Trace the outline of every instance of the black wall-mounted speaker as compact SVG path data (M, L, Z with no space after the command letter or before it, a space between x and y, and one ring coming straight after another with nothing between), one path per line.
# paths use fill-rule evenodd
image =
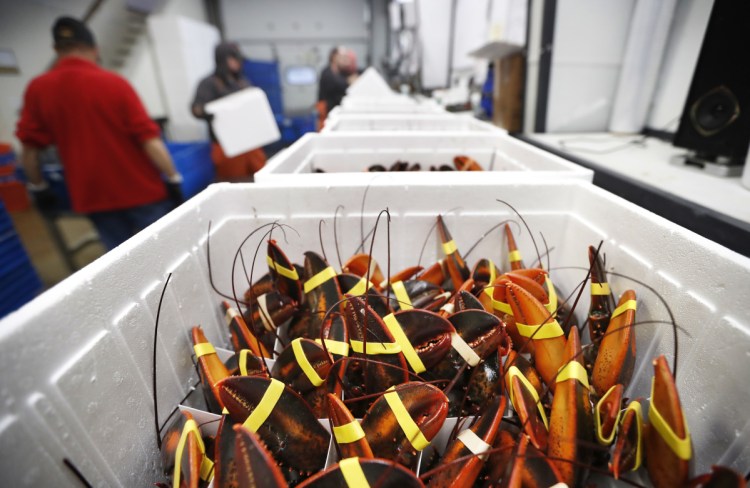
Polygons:
M750 61L748 54L750 47L750 0L715 0L687 99L673 144L691 150L711 160L721 156L739 164L743 163L750 141Z

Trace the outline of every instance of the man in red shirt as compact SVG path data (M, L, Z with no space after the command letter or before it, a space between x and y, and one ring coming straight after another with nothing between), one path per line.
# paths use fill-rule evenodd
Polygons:
M50 145L56 145L64 167L66 183L74 212L88 214L106 247L112 249L171 210L182 198L179 185L182 179L160 137L159 128L149 117L134 90L124 78L101 68L96 64L98 54L93 34L82 22L69 17L60 17L52 28L58 60L52 70L30 81L24 97L24 105L15 136L23 143L22 159L35 200L42 211L48 210L53 198L42 177L38 154L40 149Z

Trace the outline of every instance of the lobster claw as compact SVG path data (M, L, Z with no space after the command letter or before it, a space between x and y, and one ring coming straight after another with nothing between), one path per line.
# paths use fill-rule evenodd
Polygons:
M581 362L581 346L577 327L571 327L565 349L567 361L556 376L557 387L554 394L550 419L549 442L548 453L565 483L571 486L582 486L586 472L577 466L590 464L592 453L590 446L593 441L593 424L591 404L589 398L589 387L587 373Z
M373 403L365 415L361 425L375 457L393 460L406 466L413 468L418 458L418 453L429 445L442 426L448 413L448 399L441 390L429 384L418 382L409 382L390 388Z
M455 313L466 310L486 310L478 298L471 294L469 291L461 290L453 295L453 297L442 307L438 313L443 317L447 318Z
M594 431L597 442L604 446L608 446L612 444L620 418L622 401L624 389L623 385L618 384L613 386L605 393L595 405L594 410Z
M630 402L620 417L618 432L613 451L609 467L615 479L618 479L621 474L626 471L635 471L641 467L644 442L643 431L642 399L639 398Z
M301 483L298 488L357 487L375 486L381 488L420 488L424 486L418 477L412 472L396 463L383 459L363 459L352 457L343 460L326 470L315 475Z
M268 241L267 254L267 260L270 275L275 283L277 289L281 294L290 297L295 303L301 303L304 297L298 269L287 257L273 239Z
M635 321L636 305L636 296L634 290L626 290L618 302L617 308L613 311L608 328L601 339L591 378L594 391L598 396L606 392L616 384L622 384L626 389L629 384L633 373L636 357L636 350L635 329L633 325Z
M588 256L590 264L591 276L590 282L591 296L591 301L588 314L589 324L589 332L592 343L597 344L607 330L614 307L614 300L606 277L606 273L603 262L593 246L589 246L588 251Z
M494 398L498 396L502 396L504 392L502 369L502 358L506 353L501 345L495 352L490 354L473 370L469 376L469 381L466 387L466 402L463 412L459 412L460 415L467 414L477 415Z
M458 171L483 171L482 167L478 163L477 161L470 157L461 155L462 156L456 156L453 161L455 166Z
M369 459L374 457L373 453L368 443L363 430L359 422L354 417L346 406L336 395L327 394L328 416L332 424L333 437L337 444L341 459L352 457L356 457Z
M367 303L379 316L383 317L389 313L389 309L388 300L378 292L373 283L367 281L365 277L359 277L355 275L347 273L341 273L338 277L341 289L348 295L364 297L366 293Z
M413 371L419 374L432 367L442 360L451 349L451 338L455 330L449 321L437 314L423 310L415 309L402 311L388 315L383 320L385 325L394 337L396 342L400 345L402 352Z
M222 308L225 313L225 318L229 328L232 346L237 353L243 349L249 349L255 356L271 357L267 349L260 340L248 327L242 315L226 301L222 301Z
M308 326L308 338L316 338L321 337L321 331L330 327L333 320L332 312L328 313L330 309L338 304L343 297L335 270L318 254L309 251L305 253L304 268L304 282L303 289L307 305L310 311L310 320Z
M255 376L257 377L229 377L219 382L218 387L221 398L232 419L258 434L276 459L291 470L297 470L304 475L320 470L325 463L330 439L330 435L321 425L305 402L298 394L278 380Z
M650 405L648 415L649 422L647 426L645 438L646 452L648 456L647 465L649 476L656 487L683 486L690 477L692 454L692 443L685 416L682 410L677 389L665 357L662 355L653 361L654 369Z
M418 280L396 281L391 282L388 289L388 302L394 310L409 310L415 308L436 311L445 304L450 295L439 286L424 280L420 279Z
M208 406L212 412L220 412L223 406L216 388L216 384L221 380L229 376L230 374L223 362L219 359L213 346L207 339L199 326L196 326L191 329L191 334L194 351L198 364L198 370L201 378L201 382L207 392Z
M380 291L382 291L392 283L399 281L406 281L413 278L423 270L423 266L412 266L406 268L391 275L389 280L385 279L382 282L376 283L376 288ZM438 284L435 286L439 286L439 282Z
M523 429L534 446L543 451L547 451L549 422L539 394L520 369L515 365L510 365L505 375L506 386L514 409L518 416Z
M180 487L197 488L202 485L203 481L210 481L213 475L213 463L207 455L201 434L197 424L190 413L182 411L167 431L161 444L161 455L166 472L172 476L172 486Z
M299 338L294 340L281 352L272 369L271 375L291 388L303 397L308 403L317 418L325 418L325 399L326 389L324 384L334 360L321 344L308 339Z
M256 303L248 307L244 315L245 321L255 324L261 324L266 332L273 333L275 329L291 319L297 311L297 302L290 297L274 290L272 290L256 297Z
M456 245L440 214L437 219L437 226L445 256L444 262L454 290L458 290L466 279L470 277L470 271L457 249Z
M539 301L523 288L511 282L505 282L505 290L508 302L512 311L518 333L525 341L531 341L534 347L533 354L535 367L551 390L555 391L557 373L564 361L565 340L562 329L559 324ZM523 343L517 345L522 351Z
M237 424L233 428L236 434L235 447L235 460L237 468L237 487L242 488L280 488L288 486L283 475L272 456L264 446L255 433L241 425Z
M347 261L342 268L342 272L354 274L361 278L369 279L370 282L378 284L382 283L385 279L379 266L376 261L366 254L356 254ZM348 293L356 295L357 294L356 293Z
M214 483L217 488L227 488L233 486L234 482L237 478L237 470L235 450L236 433L233 426L238 425L227 415L223 415L220 422L215 441L215 450Z
M552 460L546 457L543 452L537 450L525 435L521 435L515 449L511 454L511 462L507 468L501 486L506 487L541 488L556 486L563 480Z
M433 487L471 487L477 478L488 456L486 452L491 449L505 410L506 400L504 396L496 396L487 407L474 425L460 432L454 440L449 443L441 460L442 464L452 463L450 467L442 470L430 478L428 486ZM474 454L475 455L462 462L454 463L457 459Z
M392 386L408 381L408 374L407 363L400 347L384 322L363 300L357 297L348 297L344 306L344 320L349 337L353 357L362 358L373 357L377 362L364 361L360 368L363 370L365 390L369 393L381 392Z

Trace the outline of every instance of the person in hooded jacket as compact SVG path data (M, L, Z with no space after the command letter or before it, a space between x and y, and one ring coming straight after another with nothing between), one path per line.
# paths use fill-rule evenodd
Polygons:
M216 168L216 180L221 181L252 181L254 173L259 170L265 165L266 157L262 148L258 148L234 157L227 157L221 147L211 127L212 116L205 112L205 104L251 86L242 70L243 58L237 44L225 42L215 46L215 71L199 83L191 108L193 115L208 122L212 146L211 156Z

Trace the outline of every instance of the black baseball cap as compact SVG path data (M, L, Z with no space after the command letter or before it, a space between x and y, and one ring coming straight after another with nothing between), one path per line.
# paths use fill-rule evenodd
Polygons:
M56 48L78 45L85 45L91 47L96 45L93 34L85 24L77 19L65 16L57 19L52 29L53 38Z

